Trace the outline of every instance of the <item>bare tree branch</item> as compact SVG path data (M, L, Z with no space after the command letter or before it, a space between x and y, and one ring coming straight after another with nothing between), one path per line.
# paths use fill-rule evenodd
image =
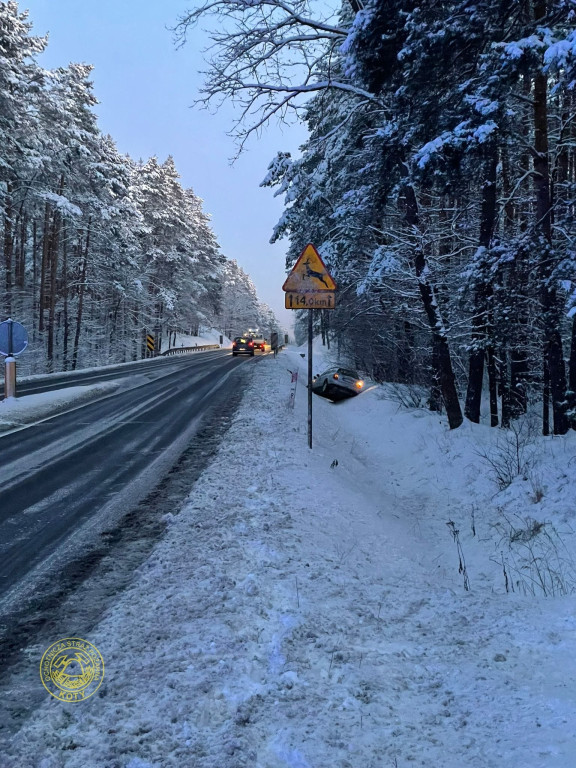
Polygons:
M217 108L225 101L231 101L239 107L239 116L230 133L238 139L241 152L247 138L274 118L283 121L288 120L290 113L300 117L311 94L324 90L340 90L358 97L362 102L375 100L374 95L355 84L340 70L340 49L350 29L337 21L337 9L318 3L314 8L312 0L211 0L183 15L175 29L177 44L185 45L189 32L202 21L211 20L208 32L210 44L204 51L208 67L204 73L206 80L195 103L206 108L214 104ZM350 5L356 13L362 7L359 2Z

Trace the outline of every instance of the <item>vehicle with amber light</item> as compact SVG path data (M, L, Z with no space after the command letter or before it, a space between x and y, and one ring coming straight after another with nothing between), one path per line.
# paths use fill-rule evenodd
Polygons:
M337 367L333 367L314 377L312 381L312 390L314 393L332 400L340 400L355 396L364 390L364 382L355 370Z

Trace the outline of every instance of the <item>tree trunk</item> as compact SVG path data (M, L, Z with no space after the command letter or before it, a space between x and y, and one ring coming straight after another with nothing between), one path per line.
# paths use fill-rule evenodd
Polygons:
M49 271L50 275L48 305L47 344L47 365L49 373L53 371L54 357L55 321L55 315L57 292L57 279L60 223L60 214L55 212L53 221L50 248Z
M440 383L439 372L438 349L436 341L433 337L432 344L432 361L431 379L429 405L429 409L434 412L441 413L442 411L442 395Z
M527 412L528 398L527 386L529 375L529 358L526 350L517 344L512 347L510 354L511 355L510 374L510 388L512 411L513 419ZM521 317L525 319L523 309L520 310Z
M12 184L8 181L6 192L6 196L4 220L4 240L3 244L5 271L5 310L8 318L12 313L13 291L13 242L14 238L13 229L14 224L13 219L14 214L12 196Z
M509 428L512 417L512 407L510 387L510 379L508 367L508 353L505 345L501 351L501 359L499 367L499 378L501 398L501 427Z
M39 321L38 328L40 332L44 332L44 313L48 292L46 283L48 271L49 247L50 235L49 237L50 209L48 202L46 202L45 206L42 239L42 251L41 266L40 285L39 308Z
M55 352L56 309L57 293L57 280L61 217L58 211L53 214L52 231L50 241L50 252L49 267L50 271L49 294L49 312L47 329L48 333L47 338L47 361L49 373L53 371Z
M518 247L514 259L504 271L510 311L506 318L500 318L500 355L505 364L500 367L500 378L502 398L502 426L508 427L511 420L526 412L527 406L529 371L526 330L529 324L529 318L526 305L526 298L523 294L526 290L528 278L525 262L526 253ZM501 162L503 195L505 199L503 228L505 239L514 239L518 228L526 230L526 224L521 224L519 207L513 202L513 190L510 182L508 146L504 145L500 153ZM521 168L528 168L530 164L530 156L525 152L521 152L519 164ZM528 78L523 78L523 92L528 101L531 96L531 85ZM524 138L529 142L529 135Z
M572 428L576 430L576 313L572 319L572 324L571 343L569 363L569 404L571 412L571 418Z
M548 154L547 91L547 75L539 72L534 79L534 150L534 182L536 194L536 227L541 236L540 299L543 316L544 336L544 349L549 377L554 429L554 434L565 434L568 429L566 394L567 384L560 329L560 315L556 291L552 279L552 248L550 180ZM536 22L545 18L546 12L546 2L538 0L534 3L534 13Z
M487 350L489 330L489 301L492 296L492 287L487 281L487 264L481 264L482 280L476 289L473 319L472 348L470 352L468 384L465 407L465 415L472 422L479 423L484 369L484 360ZM490 249L496 218L496 193L497 149L494 143L489 149L490 154L486 164L486 177L482 187L482 194L479 248L486 252ZM491 424L493 421L493 409L491 401Z
M68 370L68 357L69 335L69 311L68 302L69 298L68 275L68 248L66 227L64 223L62 230L62 267L63 279L62 283L63 303L63 370Z
M91 218L89 217L86 234L86 239L81 270L78 298L78 305L73 352L72 366L72 370L76 370L78 359L79 344L82 324L83 305L86 283L88 259L89 254Z
M498 413L498 402L497 371L496 361L493 346L489 344L486 350L489 391L490 415L490 423L491 427L497 427L499 422Z
M470 349L469 358L469 365L468 384L465 403L465 416L471 421L475 423L480 423L480 409L483 384L485 350L482 346ZM480 339L477 338L476 343L480 343ZM475 302L478 303L478 297Z
M37 248L38 244L37 233L37 222L34 218L33 223L32 261L32 289L31 293L32 299L33 327L33 334L34 342L36 339L37 317L37 308L36 295L37 291L38 269Z
M27 216L25 213L20 217L18 255L16 266L16 285L21 291L25 286L25 256L28 228L28 221Z
M543 409L542 416L542 434L547 437L550 433L550 381L549 372L546 353L544 354L543 365L543 390L542 405Z
M556 201L556 215L560 221L571 214L570 207L568 203L571 197L568 187L569 182L574 180L571 174L571 158L573 154L574 128L572 117L574 110L574 94L570 92L564 95L562 122L563 129L559 139L560 148L555 176L559 193L562 197L560 201ZM576 313L572 318L571 341L568 374L567 406L570 423L573 429L576 429Z
M454 429L460 426L463 420L462 412L458 398L447 337L433 289L426 276L426 260L421 248L416 248L413 258L413 263L417 278L420 293L432 335L433 346L436 350L435 360L440 388L450 428ZM418 209L416 197L413 187L408 184L404 187L407 207L406 220L408 225L412 227L418 227Z

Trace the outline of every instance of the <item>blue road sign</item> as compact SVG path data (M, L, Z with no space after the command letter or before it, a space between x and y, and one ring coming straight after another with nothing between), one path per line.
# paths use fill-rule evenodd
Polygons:
M8 319L0 324L0 354L6 356L17 355L24 351L28 344L28 335L26 330L23 325L15 321Z

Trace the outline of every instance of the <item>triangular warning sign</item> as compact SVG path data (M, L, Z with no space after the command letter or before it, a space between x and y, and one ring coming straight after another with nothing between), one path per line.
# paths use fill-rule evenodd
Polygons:
M336 285L316 249L312 244L308 244L304 249L282 287L283 291L297 292L301 293L323 291L332 291L336 290Z

